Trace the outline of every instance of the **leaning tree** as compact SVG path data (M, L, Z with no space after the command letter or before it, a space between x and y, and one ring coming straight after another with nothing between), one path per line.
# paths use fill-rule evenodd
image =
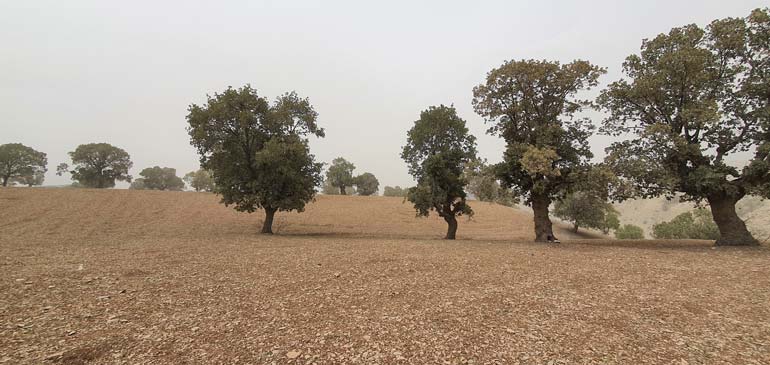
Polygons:
M555 240L549 215L549 207L553 200L561 199L589 166L589 159L593 156L589 148L588 139L594 129L589 119L575 117L578 112L592 105L589 101L577 99L576 95L579 91L589 89L597 84L597 79L606 71L586 61L578 60L563 65L558 62L529 60L507 62L487 74L486 82L474 88L473 108L491 125L487 133L500 136L506 141L507 147L501 163L496 166L496 173L506 188L512 188L515 196L522 197L533 209L536 241L545 242L551 239Z
M663 195L696 202L707 201L720 232L716 245L754 245L759 244L736 213L735 203L750 193L770 198L770 16L767 9L756 9L747 18L728 18L714 21L704 29L694 25L675 28L650 40L643 40L640 53L627 57L623 66L626 77L609 85L597 100L609 114L602 127L602 131L611 135L631 136L628 140L615 143L609 147L606 161L620 176L636 185L636 196L651 197ZM741 159L749 160L742 168L728 162Z
M130 159L130 155L124 150L107 143L93 143L80 145L73 151L69 153L73 164L71 171L69 165L65 163L60 164L57 168L57 174L61 175L67 172L71 173L73 179L77 181L80 185L91 188L110 188L114 187L116 181L122 181L131 182L132 178L129 171L133 165Z
M261 233L272 234L273 217L277 211L303 211L306 203L313 199L316 187L322 183L322 163L316 163L309 150L307 136L324 137L324 130L316 125L317 114L307 98L303 99L293 92L280 95L272 105L248 85L238 89L228 88L223 92L209 96L206 104L202 106L191 104L187 118L192 145L197 148L200 157L201 167L211 172L217 193L222 195L222 202L227 206L234 205L236 210L251 213L261 208L265 210L266 216Z
M467 184L463 176L464 165L477 158L475 137L469 134L466 122L457 115L454 107L441 105L437 107L432 106L421 113L420 118L408 132L407 143L403 148L401 156L408 164L410 173L417 181L417 186L408 189L407 199L414 204L418 216L428 216L432 209L449 224L445 239L455 239L458 226L456 217L462 215L472 215L473 211L466 201L466 193L464 189Z
M47 158L45 153L37 151L32 148L19 143L12 143L0 145L0 182L3 186L7 186L9 182L21 182L29 186L32 181L32 186L37 181L35 177L40 177L40 182L42 185L42 178L47 169Z

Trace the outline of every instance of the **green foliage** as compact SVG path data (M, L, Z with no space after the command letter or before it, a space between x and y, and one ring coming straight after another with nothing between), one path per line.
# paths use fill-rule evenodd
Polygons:
M498 182L495 167L487 164L485 160L474 160L465 165L464 178L468 183L467 189L478 201L492 202L507 206L512 206L516 204L517 200L510 189L503 188Z
M670 221L658 223L653 226L653 237L661 239L695 239L714 240L719 239L720 235L719 230L710 213L709 210L700 208L692 212L686 212L679 215Z
M596 86L598 77L606 71L585 61L576 61L563 65L556 62L528 60L506 62L501 66L489 72L485 83L475 87L473 103L475 111L491 124L488 133L502 136L507 144L504 160L497 168L498 176L506 187L514 188L514 195L524 197L531 203L533 193L551 199L563 196L573 181L574 174L581 170L592 156L587 140L594 128L588 119L575 117L576 113L592 105L587 101L575 98L577 92Z
M236 210L250 212L263 207L269 215L262 232L271 233L270 227L274 211L303 211L306 203L312 199L315 193L315 187L320 185L322 164L316 162L309 150L306 135L324 137L324 131L316 125L317 114L307 99L301 99L294 92L281 95L272 106L248 85L238 89L229 88L223 92L208 97L207 103L202 106L191 104L187 118L192 145L197 148L202 168L212 173L217 192L222 195L222 202L226 205L234 205Z
M631 224L627 224L622 226L615 230L615 237L618 239L644 239L644 232L642 228Z
M42 184L42 179L47 169L47 158L46 154L38 151L19 143L11 143L9 144L0 145L0 182L2 186L6 186L10 183L19 182L29 186Z
M145 185L145 180L142 178L137 178L132 181L129 187L129 190L146 190L147 188ZM73 185L73 187L77 187L75 186Z
M564 199L557 201L554 207L554 215L566 221L573 223L576 232L579 227L599 229L606 234L611 229L617 229L619 225L618 213L611 204L601 197L596 194L588 192L579 191L567 195Z
M631 139L613 144L608 150L607 161L621 177L634 182L637 187L634 196L651 197L665 195L671 198L679 192L684 200L737 201L748 193L770 197L770 98L770 73L767 66L770 62L770 17L767 9L756 9L746 18L728 18L713 21L705 30L693 24L673 29L668 33L643 42L640 53L628 56L623 66L627 78L611 83L597 100L609 114L602 128L603 132L613 135L632 135ZM734 154L751 152L754 156L746 167L739 169L726 163L725 158Z
M390 186L385 186L383 190L383 196L390 197L406 197L407 193L408 193L408 189L404 189L399 186L392 187Z
M203 191L206 192L213 192L215 188L214 180L211 172L205 169L198 169L200 170L193 171L186 174L183 179L189 186L197 192Z
M342 157L338 157L333 160L331 165L327 171L325 180L332 186L338 188L341 195L346 195L346 188L354 185L353 169L355 169L355 165L349 162Z
M155 166L155 167L143 169L139 174L143 177L135 180L131 185L130 189L166 190L181 191L184 187L184 181L176 175L176 170L173 168Z
M72 175L73 180L77 181L81 186L89 188L110 188L114 187L116 181L124 181L131 182L132 178L129 171L133 164L128 153L122 149L106 143L92 143L78 146L75 151L69 153L73 164L73 170L69 171ZM69 166L63 162L57 168L57 174L61 175L69 170Z
M355 177L353 182L356 187L358 194L364 196L376 195L378 191L379 187L379 182L375 176L376 175L366 172L362 174Z
M466 194L464 190L467 183L463 177L463 166L476 158L476 148L475 137L469 134L465 121L457 116L455 108L441 105L437 107L432 106L421 113L420 118L408 132L407 143L403 148L401 156L408 164L410 173L418 182L417 186L408 189L407 198L413 204L419 216L427 216L431 210L435 210L437 214L449 222L454 221L456 216L464 214L471 215L473 211L466 202ZM448 234L447 238L454 238L453 234Z

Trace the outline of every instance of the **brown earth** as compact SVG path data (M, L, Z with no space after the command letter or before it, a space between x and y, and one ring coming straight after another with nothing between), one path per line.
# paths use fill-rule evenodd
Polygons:
M322 196L303 213L278 213L275 236L257 235L262 214L240 214L220 205L212 194L134 191L6 188L0 194L0 363L122 364L213 363L367 363L634 364L770 364L770 251L766 248L715 248L703 241L635 241L568 239L559 245L531 244L532 225L530 212L482 203L472 205L478 214L470 221L461 219L457 242L441 241L446 224L436 218L416 219L410 207L399 198ZM572 239L564 226L558 235Z

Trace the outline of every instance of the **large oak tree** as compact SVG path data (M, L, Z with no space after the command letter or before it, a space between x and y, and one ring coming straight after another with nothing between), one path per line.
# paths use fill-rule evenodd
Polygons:
M490 125L487 133L501 136L508 144L502 162L496 166L497 175L507 188L512 188L516 196L522 197L534 209L535 241L542 242L555 239L549 215L549 207L553 200L562 198L589 167L588 162L592 155L587 141L594 128L587 118L578 118L576 114L592 104L588 101L576 98L578 91L589 89L597 84L597 79L606 71L586 61L579 60L563 65L558 62L529 60L507 62L487 74L486 82L474 88L473 106L476 112L485 118Z
M687 25L643 41L640 53L627 57L623 66L626 77L609 85L599 98L599 102L609 114L602 127L603 131L612 135L631 136L628 140L612 144L606 162L622 177L636 184L636 196L649 197L665 195L671 198L678 194L684 200L707 201L721 233L716 245L752 245L759 244L736 213L735 204L749 193L770 198L770 16L767 9L757 9L746 18L728 18L714 21L704 29L696 25ZM737 159L750 159L742 169L727 162L737 155Z
M238 89L228 88L223 92L209 96L206 104L201 106L194 104L190 106L187 118L192 145L197 148L200 157L201 167L212 173L217 193L222 195L222 202L226 205L234 205L236 210L250 212L263 208L266 215L261 233L271 234L274 216L277 211L303 211L306 203L313 199L316 187L322 183L322 163L316 163L309 150L307 136L324 137L324 130L316 125L317 114L307 99L300 98L293 92L280 95L272 105L248 85Z

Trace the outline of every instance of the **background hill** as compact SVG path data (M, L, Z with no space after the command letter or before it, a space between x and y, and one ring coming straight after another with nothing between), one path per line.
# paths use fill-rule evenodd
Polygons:
M679 214L695 209L694 203L682 203L677 200L668 201L664 198L631 200L615 205L616 209L621 213L620 224L633 224L642 227L647 237L652 239L652 226L657 223L670 220ZM761 199L757 197L746 197L737 204L738 215L745 220L749 229L761 242L770 238L770 201Z
M188 237L257 234L264 216L261 210L252 214L240 213L219 203L219 197L208 193L119 190L10 188L0 190L0 233L19 236L42 235L55 236L62 240L101 236L118 237ZM440 217L416 218L412 206L402 198L386 197L336 196L321 195L302 213L277 213L274 229L277 234L292 235L317 235L372 236L390 238L443 238L447 225ZM491 203L472 201L471 205L476 213L473 218L459 217L458 239L479 239L529 241L533 239L533 227L532 214L529 208L511 208ZM560 239L585 238L602 238L599 234L587 233L573 234L566 224L556 223L556 233Z

